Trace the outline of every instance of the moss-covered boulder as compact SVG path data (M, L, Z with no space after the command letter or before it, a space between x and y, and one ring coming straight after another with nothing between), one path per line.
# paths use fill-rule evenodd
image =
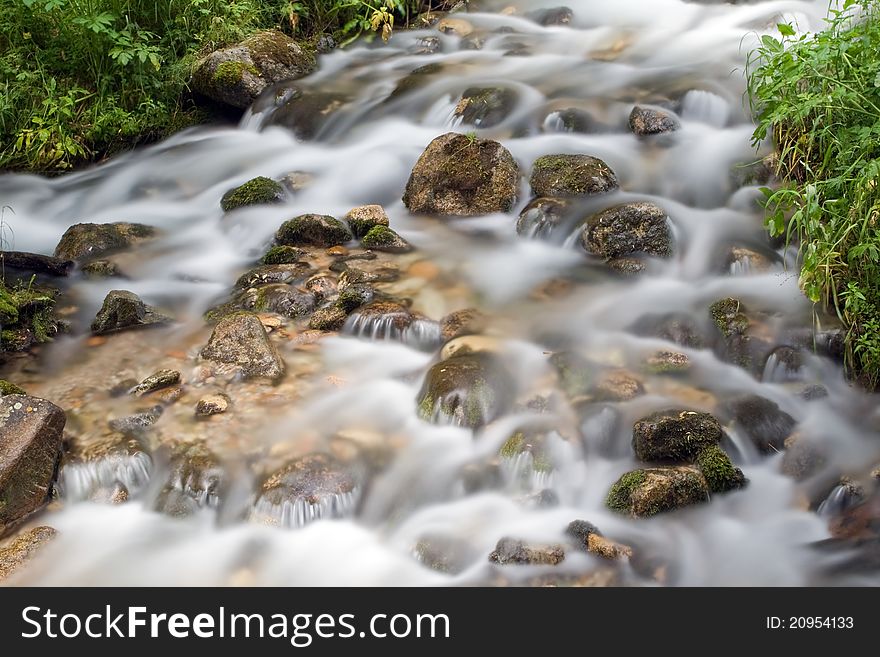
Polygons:
M377 251L393 253L405 253L413 250L412 244L410 244L396 232L386 226L374 226L361 240L361 245L365 248Z
M259 261L264 265L273 265L294 264L299 262L308 255L306 251L300 248L286 245L277 245L269 248Z
M699 452L696 459L696 464L706 481L711 493L722 493L741 488L746 485L746 479L742 471L734 466L729 457L718 445L709 445Z
M490 562L500 565L550 565L554 566L560 564L565 559L565 552L562 545L533 545L517 539L507 537L499 540L495 548L488 557Z
M648 136L672 132L680 129L680 123L674 114L665 110L658 108L639 106L635 106L631 112L629 119L629 126L631 131L638 136Z
M519 175L518 166L509 151L497 142L455 133L448 133L435 139L430 143L413 168L403 198L404 203L411 212L447 216L474 216L510 211L516 200Z
M500 87L472 87L465 90L454 112L454 116L460 119L463 124L470 125L479 128L487 128L492 127L504 121L514 108L517 100L517 94L511 89Z
M726 298L713 303L709 309L711 320L721 338L716 343L716 351L720 357L726 361L740 366L751 371L755 366L752 341L750 333L751 323L746 307L740 300L733 298Z
M687 373L691 368L691 362L689 356L682 352L662 350L655 352L644 360L644 369L647 373L673 375Z
M515 390L513 379L496 357L485 353L477 353L454 357L436 364L429 370L418 397L419 414L423 419L439 423L449 423L471 428L478 428L499 417L509 409L513 403Z
M42 506L48 498L62 450L62 435L66 420L65 414L60 408L45 400L18 394L0 396L0 536L10 526Z
M633 427L632 445L637 459L648 462L669 462L676 463L692 461L705 448L720 443L722 436L721 424L710 414L687 410L669 409L654 413L637 421Z
M369 233L371 229L378 227L388 227L390 222L387 214L382 206L373 204L354 208L347 213L344 218L353 234L358 239L362 238Z
M641 469L628 472L623 475L613 484L606 498L606 506L616 512L638 518L645 518L691 505L708 501L710 492L706 480L698 469L688 466Z
M607 193L618 189L619 185L616 175L605 162L597 158L581 154L555 154L539 157L533 164L530 182L532 190L537 197L559 197L590 196Z
M116 222L105 224L82 223L70 226L64 233L55 250L55 256L66 260L83 261L97 258L106 254L122 250L138 244L153 238L157 235L157 230L153 227L136 223Z
M609 208L590 217L583 228L581 236L581 244L587 252L609 260L634 254L644 254L664 258L672 256L672 235L666 212L651 202L634 202L623 204Z
M238 367L245 377L277 379L284 374L284 363L271 342L262 324L256 315L244 312L237 312L221 318L215 327L207 345L199 352L202 358L209 361Z
M157 326L171 322L171 318L153 307L146 304L135 294L129 291L121 290L112 290L106 297L101 307L91 325L91 331L96 335L102 335L119 331Z
M351 471L337 459L325 453L313 453L294 459L269 475L261 482L256 501L251 512L251 520L288 527L300 527L310 522L326 518L340 518L352 513L358 500L357 480Z
M312 72L316 67L316 59L313 50L275 30L268 30L253 35L239 44L215 51L200 60L195 66L192 77L192 86L195 91L215 101L239 109L246 109L266 87L280 81L300 78Z
M248 206L282 203L285 199L285 191L281 185L270 178L258 176L226 192L221 199L220 204L224 212L229 212L238 208Z
M560 230L564 221L568 218L571 211L571 204L568 199L560 198L539 197L531 201L521 212L516 225L517 232L520 236L532 238L548 238Z
M276 233L276 241L278 245L330 247L344 244L352 240L353 236L346 225L332 216L316 214L304 214L283 223Z
M759 452L766 454L771 454L780 452L784 449L785 441L792 433L797 423L793 417L781 409L777 403L757 395L746 395L726 401L724 410L731 419L735 430L749 439Z
M373 288L369 285L365 283L355 283L345 287L339 294L336 303L337 306L343 309L346 313L350 313L359 308L372 302L375 296Z

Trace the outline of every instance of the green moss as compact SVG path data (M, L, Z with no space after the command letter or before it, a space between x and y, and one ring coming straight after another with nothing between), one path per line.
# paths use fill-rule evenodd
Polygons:
M18 305L16 297L0 282L0 325L15 324L18 319Z
M644 470L635 470L624 474L613 484L605 500L606 506L610 509L619 513L625 514L629 514L631 510L631 497L634 490L646 481L647 476Z
M371 300L373 296L372 288L364 284L355 284L349 286L339 294L336 305L348 314Z
M746 334L749 326L749 318L742 312L743 308L739 300L732 298L726 298L713 303L710 307L710 312L713 322L725 338Z
M16 385L6 380L0 379L0 396L16 394L17 395L26 395L27 393L23 389Z
M344 244L351 240L352 235L347 226L337 219L329 215L308 214L298 216L283 223L276 233L276 240L279 245L309 245L323 247L329 247Z
M700 452L696 459L696 463L706 480L710 491L714 493L721 493L743 487L747 482L742 472L733 465L728 455L718 445L711 445Z
M27 285L21 284L11 287L0 282L0 326L2 326L2 340L0 351L24 351L34 344L48 342L59 328L53 313L56 291L36 286L31 281Z
M543 196L575 196L608 192L617 187L616 174L602 161L591 156L559 154L539 157L534 163L531 184L536 194Z
M502 446L499 451L499 455L503 458L512 459L521 453L524 449L526 444L525 439L525 434L521 431L513 434Z
M304 250L295 247L284 245L279 246L274 246L269 249L261 259L260 263L266 265L293 264L299 262L303 257L307 255Z
M212 80L216 85L225 87L232 86L240 82L245 72L248 72L255 76L259 77L261 72L252 64L248 64L238 61L225 61L218 65L213 75Z
M228 191L221 199L221 208L226 212L245 206L276 203L283 201L284 197L283 187L278 183L266 177L260 176L252 179L238 187Z

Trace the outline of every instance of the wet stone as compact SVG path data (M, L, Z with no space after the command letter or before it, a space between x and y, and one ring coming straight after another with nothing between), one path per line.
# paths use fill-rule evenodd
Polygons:
M212 451L202 444L179 445L173 452L170 462L170 472L166 481L156 500L155 509L174 517L187 517L204 508L216 508L219 504L221 487L224 475L219 459Z
M558 565L564 560L565 556L564 548L559 545L530 545L523 541L512 538L502 538L489 556L489 561L499 565Z
M619 187L617 176L605 162L592 156L577 154L558 154L539 157L533 164L530 184L535 196L549 197L591 196L611 192Z
M97 336L124 330L157 326L169 323L173 320L156 309L146 304L134 293L122 290L112 290L106 297L91 326L91 331Z
M181 380L181 375L179 371L167 369L163 369L155 372L146 378L128 391L131 394L141 396L161 389L179 384Z
M229 400L227 396L219 394L214 395L209 395L200 399L196 406L195 413L197 417L208 417L226 412L229 406Z

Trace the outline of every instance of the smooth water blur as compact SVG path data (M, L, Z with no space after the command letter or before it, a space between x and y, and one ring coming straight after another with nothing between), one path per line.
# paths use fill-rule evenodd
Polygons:
M323 56L314 76L267 91L236 128L191 130L88 170L49 180L20 174L0 177L0 200L14 208L15 249L50 253L67 226L79 222L135 221L158 226L164 235L127 256L125 288L177 313L179 325L119 346L101 361L88 361L82 339L62 338L45 354L47 398L58 380L84 369L158 366L168 350L194 351L194 336L205 337L201 315L261 253L282 220L308 211L341 216L357 204L383 204L395 228L452 281L444 288L400 286L424 317L402 333L390 325L353 315L341 336L323 340L317 352L288 360L288 370L320 371L345 385L318 383L266 391L242 404L244 420L222 439L230 472L255 450L286 441L311 445L350 429L392 437L396 457L366 488L308 505L282 507L258 501L249 517L296 530L241 521L250 491L232 489L226 513L206 509L183 521L154 512L148 495L115 507L82 501L100 481L124 476L134 494L162 468L139 456L108 464L65 469L61 484L64 506L45 517L61 534L20 581L37 584L433 585L487 582L492 575L487 555L503 535L548 543L559 540L571 519L588 518L608 536L668 560L667 582L676 585L805 585L818 582L831 558L808 547L827 536L825 520L806 508L803 490L779 472L779 455L763 459L734 431L729 433L751 486L702 506L640 522L621 518L602 504L609 485L634 464L627 426L652 410L682 405L711 411L728 396L753 392L776 402L799 422L799 431L833 446L828 470L855 471L880 457L870 402L846 384L837 364L812 356L794 373L772 356L760 381L705 349L680 348L663 340L636 336L628 328L643 315L677 312L704 322L707 305L728 295L772 316L767 329L781 345L789 331L813 325L812 311L780 252L767 268L723 259L732 244L771 252L762 228L757 189L737 184L736 166L759 160L752 146L743 70L749 50L780 21L794 21L802 31L819 26L826 0L713 4L675 0L566 0L575 13L571 26L543 28L522 17L480 12L465 16L485 41L481 50L462 48L458 36L427 30L396 33L389 44L361 44ZM634 279L608 278L577 249L575 225L537 241L517 236L515 213L457 221L411 216L400 200L410 170L427 143L442 132L475 130L453 114L463 91L474 86L502 86L516 98L507 116L478 134L503 141L526 173L533 159L548 153L586 153L604 159L618 175L622 188L601 203L647 200L664 207L673 224L677 255ZM633 368L657 350L673 348L688 355L693 367L684 379L646 379L646 394L581 419L564 406L550 418L561 432L547 439L553 472L536 472L529 456L503 463L500 488L466 493L460 471L490 458L521 423L536 419L525 410L495 422L476 440L462 427L429 425L418 418L414 400L439 340L438 320L467 301L480 305L522 393L547 391L546 338L573 346L604 365ZM223 216L217 201L226 190L257 175L281 177L304 170L313 180L281 205L245 209ZM339 93L342 100L309 140L297 140L282 112L295 90ZM668 144L644 143L627 131L627 117L635 102L676 107L683 127ZM442 535L463 544L465 567L458 575L442 575L421 565L411 551L425 534ZM72 291L82 317L91 317L118 280L77 280ZM387 99L400 80L426 63L443 67L411 92ZM567 132L559 112L574 108L587 113L596 128L587 133ZM577 282L563 298L536 298L533 292L561 276ZM554 572L578 574L593 563L588 555L570 555ZM482 5L491 11L515 4L521 12L558 3L497 1ZM522 500L550 488L560 504L548 509ZM806 383L822 383L829 396L808 402L798 394ZM175 416L175 429L213 437L203 426ZM426 36L440 39L437 53L416 54ZM525 175L516 214L530 200ZM188 362L185 379L198 371Z

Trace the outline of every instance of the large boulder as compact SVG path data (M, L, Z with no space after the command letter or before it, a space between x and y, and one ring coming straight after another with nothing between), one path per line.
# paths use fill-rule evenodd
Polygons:
M47 499L61 455L63 430L66 422L66 417L62 409L43 399L13 394L0 397L0 535L12 524L39 508Z
M243 312L237 312L221 318L214 329L208 343L201 351L201 358L217 363L237 366L245 377L251 378L260 377L276 379L282 376L285 368L283 361L272 344L259 318L254 314Z
M516 201L519 172L518 166L509 151L497 142L455 133L448 133L433 140L428 146L413 168L403 198L404 203L411 212L449 216L474 216L510 211Z
M665 258L672 255L672 236L666 212L651 202L634 202L615 206L591 216L584 226L581 237L582 246L589 253L601 256L607 260L639 253Z
M512 378L495 357L483 352L458 356L437 363L429 371L418 397L419 413L422 418L430 421L450 423L471 428L478 428L497 418L509 409L513 401L514 389Z
M129 291L121 290L112 290L106 297L91 326L91 330L96 336L128 329L141 328L169 323L170 318L152 307L147 305L135 294Z
M607 193L616 190L619 186L617 176L605 162L597 158L581 154L554 154L540 157L534 162L530 182L533 191L536 196L558 197L589 196Z
M721 424L710 414L687 410L670 409L654 413L637 421L633 428L632 445L637 459L648 462L685 462L693 460L705 448L720 443L722 436Z
M130 247L156 236L157 230L151 226L135 223L117 222L105 224L84 223L72 225L67 229L56 247L54 255L58 258L77 261L96 258L102 255Z
M276 30L267 30L253 35L239 44L213 52L197 62L192 78L192 83L194 90L215 101L240 109L246 109L266 87L283 80L297 79L309 74L317 67L314 52Z
M662 512L675 510L683 507L708 501L710 492L706 480L698 469L688 466L641 469L624 473L611 488L606 499L606 504L612 511L638 518L649 517Z

